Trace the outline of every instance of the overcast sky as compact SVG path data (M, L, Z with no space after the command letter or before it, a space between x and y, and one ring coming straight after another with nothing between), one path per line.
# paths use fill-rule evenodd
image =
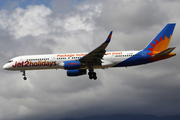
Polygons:
M168 115L173 115L180 114L180 97L179 93L180 89L180 66L179 62L180 58L180 38L179 34L180 28L180 1L178 0L15 0L2 0L0 3L0 59L1 63L0 76L0 120L34 120L57 119L71 117L78 117L76 118L98 115L123 114L148 114L161 116ZM66 70L51 70L29 71L26 72L28 80L24 81L20 72L5 71L2 67L8 60L16 56L22 55L37 54L62 53L79 52L89 52L104 42L111 30L113 31L112 40L106 51L125 50L139 50L144 48L167 23L176 23L176 25L170 45L177 48L173 51L178 54L175 57L155 63L133 67L125 68L111 68L104 70L96 70L98 79L96 81L89 80L88 75L77 77L66 77Z

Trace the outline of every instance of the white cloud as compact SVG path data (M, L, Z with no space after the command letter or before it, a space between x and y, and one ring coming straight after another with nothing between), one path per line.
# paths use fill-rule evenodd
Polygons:
M51 10L48 8L42 5L40 6L28 6L27 9L17 8L11 13L9 14L6 10L2 10L0 13L1 15L0 19L0 24L3 29L6 29L13 35L18 39L18 38L23 37L29 35L37 36L41 34L45 34L49 32L48 31L47 16L51 14Z
M10 13L6 10L1 10L0 13L0 26L1 28L6 30L16 37L16 39L19 39L20 37L24 37L28 35L37 36L42 35L40 34L45 34L57 32L62 32L62 30L70 31L71 30L84 30L89 31L94 29L92 18L95 14L97 17L98 11L98 6L95 6L95 10L88 11L85 15L81 15L77 14L73 15L72 14L68 15L64 18L59 17L51 18L51 15L53 15L53 11L49 8L43 5L36 5L34 6L30 5L25 9L21 8L17 8L12 12ZM88 9L89 8L83 8L85 9L81 9L81 11ZM91 19L91 22L86 21ZM57 13L54 14L58 15Z

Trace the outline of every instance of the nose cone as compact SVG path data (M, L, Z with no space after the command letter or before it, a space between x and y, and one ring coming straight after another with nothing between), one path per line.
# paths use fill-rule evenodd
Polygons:
M9 68L7 64L6 63L3 67L3 69L8 70Z

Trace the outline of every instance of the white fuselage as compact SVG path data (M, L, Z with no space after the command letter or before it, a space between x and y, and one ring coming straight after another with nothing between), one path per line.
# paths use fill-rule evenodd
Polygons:
M88 53L66 53L62 54L53 54L35 55L28 55L20 56L13 58L6 63L3 67L4 69L9 70L29 70L48 69L64 69L64 61L74 61L78 60L87 54ZM94 69L111 67L121 62L138 53L140 51L113 51L111 52L106 52L106 53L103 57L101 66L93 66ZM82 69L88 69L87 65L83 68L79 68Z

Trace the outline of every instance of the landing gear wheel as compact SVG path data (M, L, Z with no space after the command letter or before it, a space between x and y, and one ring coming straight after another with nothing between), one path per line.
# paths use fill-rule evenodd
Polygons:
M97 76L94 76L94 80L98 79L97 78Z
M24 80L27 80L26 73L25 75L25 70L21 70L23 71L19 71L24 73L22 75Z
M23 77L24 80L27 80L27 77Z
M93 79L96 80L97 78L96 73L94 72L90 72L92 71L88 72L89 78L89 79Z
M96 76L96 73L94 72L91 73L93 74L91 75Z
M88 72L88 75L91 76L92 72Z
M92 76L95 81L97 78L96 73L94 72L92 72Z

